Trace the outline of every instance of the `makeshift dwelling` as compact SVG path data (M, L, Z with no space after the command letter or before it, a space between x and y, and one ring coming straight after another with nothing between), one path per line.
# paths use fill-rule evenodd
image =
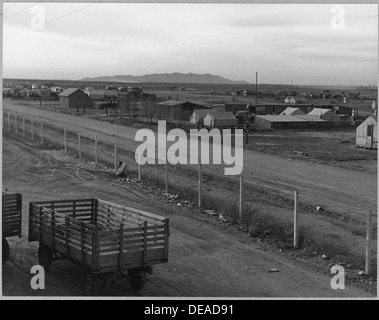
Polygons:
M282 115L305 115L305 113L301 110L299 108L287 107L284 111L279 114Z
M93 103L89 96L84 93L81 89L75 88L70 88L65 90L57 96L59 96L60 105L62 109L76 109L77 111L82 110L85 112L85 109L93 106Z
M254 129L257 130L282 129L312 128L316 127L322 127L329 126L329 122L325 120L318 118L313 117L306 115L256 115L254 118Z
M188 119L193 113L195 109L204 109L209 110L209 107L188 101L171 100L167 100L157 104L158 117L162 119L169 120L169 121L174 120L184 121L188 121Z
M356 130L356 145L357 147L373 149L377 149L377 134L378 136L377 127L377 116L371 115L368 118L358 126Z
M238 121L236 117L234 116L232 112L208 112L207 116L204 119L204 126L211 128L232 128L237 126L238 125Z
M330 109L314 108L310 113L309 111L308 116L310 116L313 118L317 119L317 118L325 120L331 122L338 122L340 121L340 117L335 112Z

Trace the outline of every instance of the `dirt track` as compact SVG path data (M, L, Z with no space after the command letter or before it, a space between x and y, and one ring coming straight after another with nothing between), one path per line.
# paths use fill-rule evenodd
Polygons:
M300 192L302 201L314 206L320 205L329 210L344 215L365 216L368 210L376 211L377 191L377 179L376 175L364 172L353 171L306 162L290 160L254 152L244 152L244 171L245 181L254 185L268 188L279 194L292 198L293 192L297 188ZM94 120L83 117L73 117L72 115L23 106L8 100L4 100L4 110L23 113L27 115L31 115L37 119L42 119L63 129L65 125L69 131L77 132L79 130L85 135L92 137L97 134L99 138L112 144L115 138L122 139L121 147L127 150L135 151L137 144L134 139L137 129ZM204 167L204 171L223 177L223 169L220 165L211 167Z
M3 295L13 295L76 296L81 295L80 269L68 262L55 262L52 268L47 274L45 291L35 291L30 288L30 267L37 263L37 243L27 243L27 210L29 201L58 198L98 197L157 213L170 218L171 230L169 264L158 265L153 276L149 276L145 288L136 295L160 297L176 296L219 297L328 297L345 297L370 296L358 290L349 288L343 291L331 290L329 278L305 270L279 254L265 252L263 247L242 236L235 234L220 223L204 215L196 215L194 211L164 202L154 193L133 184L117 181L112 173L97 169L91 164L76 160L60 151L33 143L13 134L5 133L3 143L3 188L23 193L23 239L10 238L11 258L3 267ZM136 296L127 284L119 283L107 290L107 295ZM279 269L279 273L266 273L271 268Z

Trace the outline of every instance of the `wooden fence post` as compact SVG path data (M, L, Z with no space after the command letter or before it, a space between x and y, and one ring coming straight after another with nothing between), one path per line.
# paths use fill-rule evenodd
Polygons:
M294 191L294 248L298 248L298 199L299 193L298 191Z
M114 168L116 174L117 171L118 159L117 150L118 152L117 147L117 142L115 139L114 146Z
M17 134L18 133L17 122L17 113L15 113L15 133Z
M138 181L141 181L141 152L139 148L138 151L139 149L138 160Z
M371 250L372 230L372 214L371 210L368 211L367 222L366 239L366 243L365 262L365 273L366 275L370 275L371 273Z
M64 126L64 152L67 153L67 133L66 126Z
M23 116L22 121L22 127L23 137L25 137L25 116Z
M8 131L11 131L10 117L10 113L9 110L7 114L8 122Z
M240 178L240 184L239 201L239 221L241 224L242 219L243 209L243 174L241 171Z
M41 121L41 143L42 145L44 141L43 136L43 121Z
M95 165L99 164L98 163L98 146L97 135L95 135Z
M80 160L82 158L81 147L81 135L79 131L78 136L78 154Z
M169 188L168 173L168 165L167 152L166 154L165 169L165 193L168 194Z
M34 140L34 122L32 117L31 120L31 139Z
M198 186L198 207L201 207L202 205L202 168L201 159L199 159L199 169Z

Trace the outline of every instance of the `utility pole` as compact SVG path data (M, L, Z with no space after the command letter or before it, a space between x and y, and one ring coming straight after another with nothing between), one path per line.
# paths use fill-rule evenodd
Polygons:
M255 98L255 104L257 104L258 92L258 72L256 72L256 86L255 91L256 93Z

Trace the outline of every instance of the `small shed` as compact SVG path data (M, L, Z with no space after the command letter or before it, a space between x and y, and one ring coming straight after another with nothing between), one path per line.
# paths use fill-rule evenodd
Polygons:
M93 105L92 101L88 95L84 93L85 92L80 89L76 88L70 88L65 90L57 96L59 96L60 105L62 109L77 109L77 110L92 107Z
M238 121L236 117L234 116L232 112L208 112L207 116L204 119L204 126L212 128L216 127L221 128L232 128L237 126L238 125Z
M305 115L305 113L300 109L299 108L287 107L284 111L279 114L282 115Z
M377 128L377 116L371 115L368 118L358 126L356 130L356 146L358 147L372 149L377 149L377 137L378 139L377 133L378 135Z
M310 112L307 114L310 116L312 116L312 118L318 118L331 122L338 122L340 121L340 117L335 112L330 109L315 108Z

